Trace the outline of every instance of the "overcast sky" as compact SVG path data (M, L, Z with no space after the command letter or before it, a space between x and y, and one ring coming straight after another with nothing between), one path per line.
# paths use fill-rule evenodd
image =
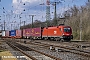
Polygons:
M12 23L14 27L18 26L18 25L20 21L19 16L23 18L20 19L23 21L26 21L27 25L29 23L31 23L31 17L28 16L31 15L35 15L34 20L46 21L44 20L46 20L45 15L46 17L46 0L1 0L0 5L0 9L1 21L0 21L2 25L4 20L6 21L6 30L7 28L12 29L10 28ZM50 7L50 11L51 17L52 19L54 14L51 12L54 12L54 6L52 5L54 1L58 1L56 2L61 1L62 3L57 4L57 14L61 14L65 11L67 10L74 5L77 5L78 7L84 5L86 5L84 4L88 1L86 0L50 0L50 4L51 2ZM16 20L16 24L10 22L15 22ZM4 10L3 8L4 6ZM22 23L23 26L23 22ZM41 5L42 4L44 5ZM6 13L3 13L4 12Z

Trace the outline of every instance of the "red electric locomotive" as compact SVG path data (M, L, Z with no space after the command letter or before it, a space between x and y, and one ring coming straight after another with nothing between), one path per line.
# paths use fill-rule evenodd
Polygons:
M65 25L61 26L63 25L59 26L53 27L44 28L42 34L42 38L47 39L51 39L55 40L66 41L64 40L69 41L72 39L73 39L72 30L70 26L63 26Z

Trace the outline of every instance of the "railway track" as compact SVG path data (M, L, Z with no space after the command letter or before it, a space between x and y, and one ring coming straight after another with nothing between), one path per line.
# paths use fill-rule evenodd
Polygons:
M23 49L23 47L19 47L19 45L16 46L9 42L6 42L11 47L16 50L19 51L22 53L26 56L30 58L33 60L34 59L34 60L38 60L37 59L27 54L24 51L26 51L27 48L26 49ZM17 46L18 46L18 47ZM22 49L23 49L23 50ZM23 51L24 50L24 51Z
M22 53L31 59L33 60L43 60L43 57L45 59L44 57L48 58L49 60L61 60L60 58L55 57L51 55L48 55L49 54L44 53L37 50L25 46L17 43L19 43L11 42L11 41L6 41L8 45L10 46L16 50L20 51ZM34 53L37 53L32 56L29 53L33 51ZM38 54L40 54L40 56L38 57ZM39 57L41 57L39 58ZM40 58L42 58L40 59ZM34 55L35 55L35 56Z
M44 43L40 42L26 42L29 44L37 45L39 46L43 46L45 48L49 47L47 48L51 47L53 51L54 50L63 51L68 51L68 52L80 55L88 57L90 57L90 52L82 50L78 48L66 47L68 46L64 47L66 46L60 46L49 44Z
M90 47L90 42L78 41L73 41L65 43L57 41L44 40L40 40L40 42L44 42L53 43L64 45L67 45L72 46L73 44L73 47L79 48L83 47L81 48ZM31 41L28 39L18 39L20 40L17 40L22 42L24 40L25 41L29 41L27 40ZM35 41L36 41L36 40L35 39Z
M83 60L90 60L90 55L89 52L87 52L82 50L76 49L71 47L63 46L62 45L59 46L58 44L55 45L55 43L53 45L51 42L45 43L41 41L32 41L30 42L30 40L28 42L24 43L25 40L24 41L21 41L22 43L20 43L20 41L13 40L15 42L19 43L19 44L24 45L29 47L35 49L35 50L39 50L40 51L39 48L41 49L41 52L48 53L49 55L55 56L55 57L62 59L62 60L66 60L68 58L64 59L62 57L68 57L64 55L68 55L69 56L69 55L72 55L72 56L70 57L70 60L73 57L73 54L77 56L75 59L78 60L78 59L81 59L82 60L83 59ZM50 47L52 47L52 49L50 50ZM85 59L82 58L85 57ZM32 47L30 47L32 45ZM58 56L57 54L59 54ZM78 57L78 59L76 59ZM47 52L44 51L47 51ZM61 54L64 53L64 54ZM63 55L63 56L60 56ZM42 48L44 48L42 49ZM48 48L46 49L46 48ZM59 51L57 52L57 51ZM67 53L69 53L67 54ZM63 43L62 43L63 44ZM68 43L67 43L68 44ZM34 46L35 46L35 47ZM33 47L34 47L34 48ZM26 49L27 50L27 49ZM42 51L43 50L43 51ZM29 52L28 52L29 53ZM33 54L33 53L32 54ZM37 57L37 56L36 56ZM79 57L78 56L79 56ZM56 59L55 59L56 60ZM73 59L72 60L73 60Z
M82 55L86 53L81 53L74 50L74 51L73 50L72 51L68 49L61 48L57 46L56 47L52 45L49 45L49 44L44 44L42 42L35 42L34 40L33 42L27 42L26 44L18 42L20 44L37 49L37 50L43 50L43 52L47 53L48 52L48 54L58 57L58 58L61 58L62 60L67 60L68 59L69 60L69 58L73 60L74 58L72 59L72 57L76 57L75 59L78 60L79 59L82 60L83 59L83 60L90 60L90 57L86 55ZM56 48L56 50L54 49L53 50L48 49L48 48L50 48L50 46L53 46L53 48ZM58 52L56 51L58 49L59 51ZM39 48L37 49L37 47ZM63 57L65 57L64 59ZM69 57L67 58L67 57ZM79 58L77 59L77 58ZM34 46L35 46L35 47ZM46 48L47 48L47 49ZM46 51L46 52L45 51ZM76 57L77 56L77 57ZM83 59L84 58L84 59Z

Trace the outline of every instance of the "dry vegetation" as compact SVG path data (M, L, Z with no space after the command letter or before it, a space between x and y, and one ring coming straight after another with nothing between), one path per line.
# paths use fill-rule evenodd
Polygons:
M81 7L79 8L75 6L69 10L67 11L69 15L69 19L66 19L68 20L64 23L67 25L70 25L72 27L73 31L74 39L80 39L80 31L82 31L81 37L82 35L82 40L90 40L90 6L86 5L87 6Z
M58 23L58 24L65 23L63 24L71 26L73 30L73 34L74 38L75 39L79 40L80 38L80 31L82 31L82 35L81 33L82 37L82 40L90 40L90 3L86 3L86 6L82 6L80 7L74 6L69 10L64 12L63 16L64 14L64 17L63 18L57 17ZM46 27L47 26L46 23L48 21L42 22L38 20L35 20L34 25L33 23L34 26L32 27ZM48 22L48 26L53 25L54 25L54 19L49 21ZM25 26L20 27L23 29L24 28L31 28L31 24L29 24Z

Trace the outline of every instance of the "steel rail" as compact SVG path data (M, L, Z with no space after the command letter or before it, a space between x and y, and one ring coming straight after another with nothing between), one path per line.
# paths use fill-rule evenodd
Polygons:
M9 42L7 42L8 45L15 49L19 51L28 57L33 60L37 60L37 59L29 55L17 47L13 45Z

